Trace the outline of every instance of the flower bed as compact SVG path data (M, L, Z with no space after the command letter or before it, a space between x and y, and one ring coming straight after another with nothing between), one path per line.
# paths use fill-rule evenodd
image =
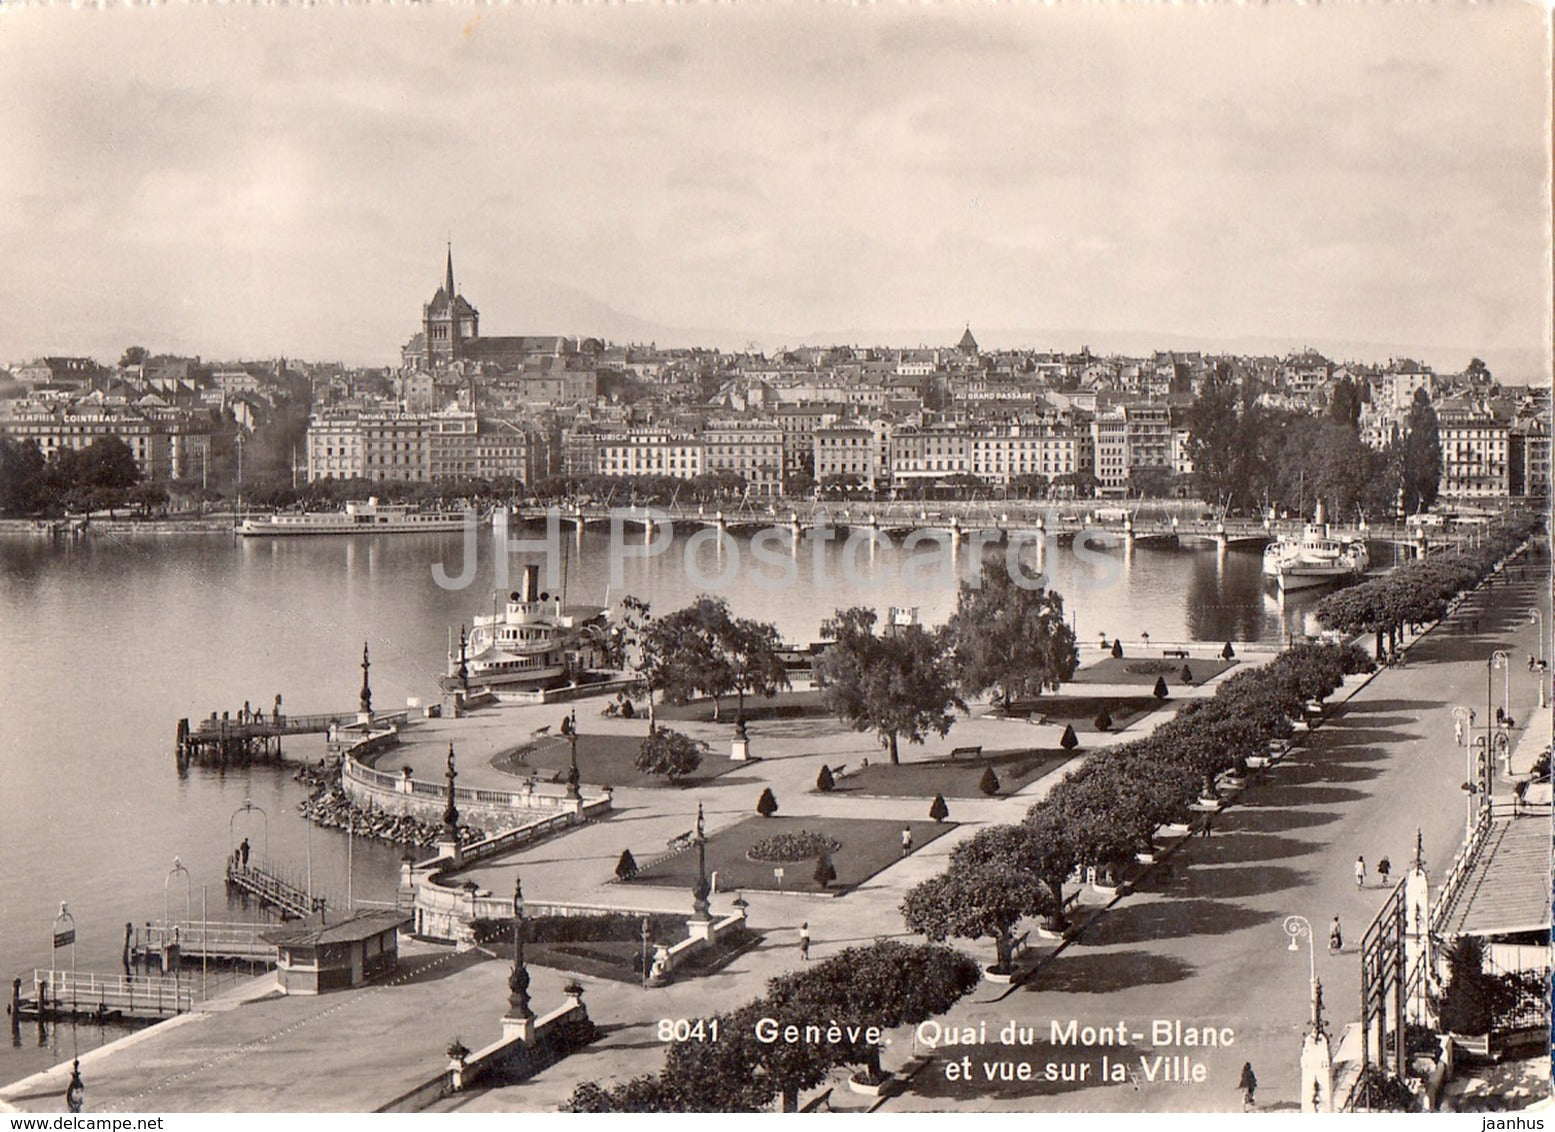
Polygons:
M823 834L806 830L795 833L780 833L764 838L747 850L746 857L751 861L774 863L790 863L813 860L820 856L833 854L841 849L841 842Z

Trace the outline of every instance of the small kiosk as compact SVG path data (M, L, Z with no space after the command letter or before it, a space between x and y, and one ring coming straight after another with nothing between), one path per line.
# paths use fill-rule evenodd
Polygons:
M262 938L277 947L277 984L282 993L307 995L355 987L392 972L397 964L397 933L411 918L397 911L376 910L359 912L334 924L313 923L283 927L262 933Z

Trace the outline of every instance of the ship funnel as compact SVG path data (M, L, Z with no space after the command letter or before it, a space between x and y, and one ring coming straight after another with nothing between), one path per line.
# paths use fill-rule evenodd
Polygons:
M1314 519L1314 524L1323 525L1326 521L1324 504L1320 498L1316 504Z
M521 600L526 603L531 603L537 601L539 580L539 566L535 564L524 565L521 589Z

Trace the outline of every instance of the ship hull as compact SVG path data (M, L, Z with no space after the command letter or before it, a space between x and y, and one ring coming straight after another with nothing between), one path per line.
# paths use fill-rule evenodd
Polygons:
M456 532L465 528L463 516L449 519L410 523L353 524L349 523L287 524L246 521L235 528L238 537L290 537L377 534L436 533Z

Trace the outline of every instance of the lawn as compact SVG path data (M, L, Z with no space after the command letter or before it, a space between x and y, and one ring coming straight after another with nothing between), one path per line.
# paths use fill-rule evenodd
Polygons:
M806 719L825 718L833 714L826 709L821 691L805 690L797 692L782 693L772 698L747 697L744 714L747 721ZM713 702L708 698L681 704L661 704L656 709L656 719L662 721L712 722L713 718ZM721 700L720 721L733 724L738 708L737 699L731 695Z
M1234 659L1229 662L1218 657L1191 657L1187 659L1154 657L1132 657L1114 658L1109 656L1084 667L1077 672L1071 682L1081 684L1136 684L1153 687L1158 677L1164 676L1169 690L1183 686L1181 672L1185 665L1190 669L1193 678L1190 684L1197 685L1218 675L1238 662Z
M1002 706L995 707L995 714L1016 718L1029 718L1056 724L1072 724L1077 732L1096 732L1094 721L1105 707L1112 720L1111 731L1116 731L1144 717L1164 705L1152 696L1081 696L1051 695L1034 699L1013 701L1007 709ZM1174 681L1168 676L1169 685Z
M643 948L638 917L566 917L579 923L555 925L562 930L548 931L545 918L530 923L529 930L536 938L526 938L525 955L527 963L583 975L636 984L641 981ZM712 946L697 949L675 966L675 977L682 978L710 974L760 943L764 936L747 928L728 932ZM649 918L649 961L655 944L676 944L687 937L686 915L655 915ZM483 945L501 960L511 964L513 953L510 920L501 928L501 938Z
M745 764L727 758L727 747L704 750L701 764L693 773L672 782L662 775L646 775L636 769L635 762L644 735L590 734L579 731L577 757L581 781L588 784L617 787L689 787L703 785ZM542 782L564 783L570 764L568 739L552 735L500 753L491 762L501 772L521 777L537 776Z
M827 891L837 896L859 885L901 858L901 833L904 823L911 828L915 851L956 827L954 822L911 821L907 823L877 819L822 817L786 817L779 814L767 819L755 815L709 837L705 846L707 872L717 874L717 889L722 892L734 890L783 891L819 894L823 891L813 879L813 859L781 864L749 860L745 853L758 842L774 834L806 831L823 835L840 844L830 857L838 875ZM641 869L634 881L621 883L685 888L688 894L697 874L697 855L694 847L670 854ZM773 872L779 867L785 871L781 882ZM649 854L633 852L641 862Z
M986 767L992 766L1000 784L999 796L1015 792L1070 760L1075 755L1055 748L990 752L979 758L943 759L904 762L895 766L886 760L871 761L868 766L849 768L849 772L836 780L835 793L891 797L921 797L927 801L941 793L947 798L972 798L985 796L979 785Z

